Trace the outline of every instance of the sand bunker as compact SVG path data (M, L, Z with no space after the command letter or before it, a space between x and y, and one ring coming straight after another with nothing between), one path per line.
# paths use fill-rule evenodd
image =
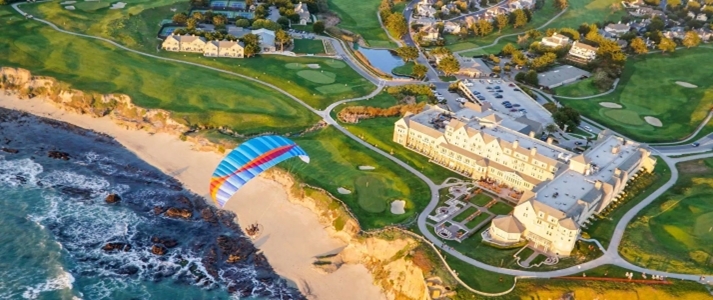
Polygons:
M318 64L307 64L307 67L310 68L315 69L319 69L320 67L320 65Z
M404 208L406 203L404 200L396 200L391 203L391 207L390 210L392 214L396 214L398 215L406 213Z
M610 102L600 102L599 104L604 107L609 108L621 108L623 107L619 104Z
M70 10L75 10L75 7L73 6L65 6L65 9Z
M75 1L64 1L66 2L61 2L60 5L65 5L74 4L77 2Z
M351 194L351 191L342 187L340 187L336 190L341 194Z
M359 166L359 168L358 166L359 170L373 170L376 168L372 166Z
M676 81L675 83L681 86L688 88L696 88L699 87L693 84L681 81Z
M645 121L649 124L656 127L662 127L662 122L658 118L650 116L646 116L645 118L644 116Z
M109 8L112 9L121 9L125 7L126 5L126 3L122 2L118 2L114 4L111 4L113 5Z

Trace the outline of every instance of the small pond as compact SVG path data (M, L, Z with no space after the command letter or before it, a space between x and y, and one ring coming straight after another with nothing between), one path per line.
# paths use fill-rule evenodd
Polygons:
M393 54L389 50L383 49L372 49L361 47L357 50L359 51L368 59L372 66L378 69L387 74L392 74L392 70L397 67L401 66L405 64L403 60L399 57Z

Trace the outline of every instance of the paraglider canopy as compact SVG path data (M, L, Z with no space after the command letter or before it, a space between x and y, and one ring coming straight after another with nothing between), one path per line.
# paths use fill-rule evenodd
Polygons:
M225 205L232 195L236 193L244 184L264 171L289 158L297 156L304 162L309 163L310 159L306 152L300 147L292 141L284 137L278 136L262 136L248 140L230 152L219 164L212 176L210 183L210 193L211 197L221 208Z

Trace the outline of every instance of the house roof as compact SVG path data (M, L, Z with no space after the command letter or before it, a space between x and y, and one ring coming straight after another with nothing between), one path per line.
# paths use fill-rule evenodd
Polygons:
M605 29L607 29L615 31L628 31L630 28L630 26L626 24L617 23L613 23L606 26Z
M520 233L524 232L525 228L521 222L511 215L502 215L498 216L492 220L492 224L499 229L508 233L516 233L520 234Z
M584 50L592 51L596 52L598 49L599 48L595 47L582 43L577 42L575 41L572 46L572 49L578 48Z

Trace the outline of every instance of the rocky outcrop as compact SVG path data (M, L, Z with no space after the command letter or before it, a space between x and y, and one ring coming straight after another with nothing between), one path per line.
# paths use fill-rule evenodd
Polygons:
M0 148L0 150L7 153L16 154L20 151L19 150L10 148L2 147L4 148Z
M166 254L167 249L164 246L160 245L153 245L152 250L151 248L151 253L155 255L161 256L165 254Z
M116 242L112 242L105 244L102 248L102 250L109 252L114 251L122 251L126 252L130 251L131 247L131 245L126 243Z
M203 220L212 224L217 224L218 222L218 220L215 214L211 208L209 207L205 207L205 208L201 210L201 217Z
M151 242L155 244L160 244L166 247L167 248L172 248L178 245L178 243L176 239L168 238L162 238L155 236L151 237Z
M190 211L191 210L172 207L166 210L164 214L167 217L177 219L181 218L184 219L190 219L192 216L192 212Z
M116 194L110 194L105 198L105 202L111 204L119 202L122 199Z
M65 152L52 150L48 152L48 157L55 159L65 160L69 160L70 158L70 154Z

